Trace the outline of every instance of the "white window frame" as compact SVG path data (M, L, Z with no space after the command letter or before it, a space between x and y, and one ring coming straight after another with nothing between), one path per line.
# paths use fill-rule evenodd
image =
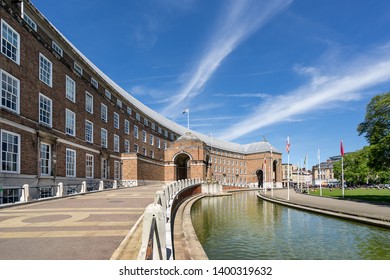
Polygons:
M157 144L157 148L161 149L159 148L161 148L161 142L160 138L156 138Z
M124 130L125 134L129 135L130 133L130 123L129 121L125 119L124 124Z
M130 153L130 141L126 139L124 141L124 152L126 153Z
M111 95L110 90L109 92L106 88L105 92L105 96L109 99L111 100Z
M43 142L41 142L40 145L40 175L44 176L48 176L51 175L51 145L47 143ZM47 168L47 172L42 171ZM45 147L45 152L43 147L43 146ZM44 154L46 156L43 156L43 152Z
M119 152L120 150L120 137L118 135L114 134L114 152Z
M74 62L74 67L73 67L76 73L77 74L81 76L83 75L83 68L76 62Z
M85 141L89 143L93 143L93 135L94 133L93 122L89 121L90 120L85 120Z
M0 70L1 93L0 106L0 107L9 110L18 114L20 113L20 81L16 78L7 72L1 69ZM11 106L12 105L14 104L15 105L10 107L6 105L8 104L6 103L12 102ZM8 91L9 86L13 88L12 92ZM11 101L16 98L16 102ZM2 85L6 85L5 89ZM4 98L5 95L8 98ZM4 101L5 105L2 105ZM3 75L4 77L6 79L3 79ZM15 109L12 108L15 107Z
M65 127L65 133L69 135L74 136L76 135L76 114L72 111L68 109L66 109L66 115L65 122L66 120Z
M108 109L106 105L102 103L101 104L101 120L105 122L106 124L108 121Z
M14 30L7 22L2 19L1 20L1 53L19 65L20 63L20 37L19 33Z
M144 125L147 126L148 126L148 122L149 124L148 119L144 118Z
M127 114L130 115L132 114L132 109L129 107L127 107Z
M106 158L102 158L101 169L101 178L103 179L107 179L108 177L108 160Z
M49 127L52 127L52 116L53 108L52 104L53 104L51 99L41 93L39 95L39 123L45 125ZM45 119L48 119L48 121L45 121Z
M39 79L44 83L50 87L52 87L52 83L53 77L52 72L53 74L53 66L52 62L41 53L39 53Z
M56 53L62 57L63 57L63 49L54 41L52 41L52 48Z
M150 150L150 158L154 159L154 151L152 150Z
M88 179L94 178L94 155L90 154L86 154L86 178L90 178Z
M66 76L66 98L73 102L77 101L76 100L76 84L74 80L67 75Z
M107 130L103 128L101 128L101 145L103 148L107 148L108 146L107 147L108 143L108 137Z
M1 156L0 154L1 162L1 172L6 173L20 174L20 167L21 159L20 161L21 153L21 136L18 134L4 130L0 130L0 140L1 146L0 144ZM11 170L5 169L3 169L3 163L4 161L9 162L3 158L4 154L4 153L8 156L15 159L15 161L11 161L11 165L12 165L16 164L16 168L14 171L13 167ZM8 142L9 137L13 137L12 138L16 137L17 141L17 149L16 154L9 151L8 150L4 151L3 148L4 146L8 147L10 145L15 145L12 141L12 143ZM15 149L11 147L11 150L15 151ZM3 141L7 141L4 144Z
M140 121L140 116L137 112L136 115L136 120Z
M139 133L138 126L134 125L134 138L139 139Z
M147 135L145 130L142 130L142 141L145 143L147 143Z
M37 25L35 21L26 13L24 12L23 14L23 18L26 23L36 32L37 32Z
M122 108L122 101L119 99L117 99L117 101L116 105L120 108Z
M118 113L114 112L114 128L119 129L119 124L120 120L119 115Z
M139 145L135 143L134 146L134 150L137 154L139 151Z
M90 94L90 93L86 91L85 104L85 109L88 113L93 114L93 95Z
M142 155L147 156L147 149L144 147L142 147Z
M121 172L120 167L120 161L114 161L114 178L115 180L119 180L120 178L120 172L121 174L120 170Z
M153 146L154 144L154 137L151 133L149 136L149 144Z
M66 148L66 177L76 177L76 151L72 149Z
M99 88L99 84L97 80L92 77L91 78L91 83L94 88L97 89Z

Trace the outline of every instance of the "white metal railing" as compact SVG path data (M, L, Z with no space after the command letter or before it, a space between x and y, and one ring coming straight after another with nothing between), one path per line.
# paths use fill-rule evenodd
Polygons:
M156 192L154 203L148 205L144 213L143 223L142 240L141 248L139 252L138 259L147 260L162 260L173 259L173 250L171 228L171 214L172 208L171 208L176 196L181 192L194 186L202 184L201 179L187 179L170 183L163 186L162 189Z
M132 187L132 185L121 181L113 180L115 181L99 181L89 182L83 181L82 183L66 184L60 183L52 185L36 186L30 186L29 184L25 184L21 187L12 187L6 188L2 187L0 191L4 192L7 190L17 189L20 194L20 197L12 200L12 202L6 203L0 203L0 206L5 205L14 204L32 201L52 197L65 197L70 195L90 193L90 192L101 191L109 189L115 189L128 187ZM8 201L0 194L2 201Z

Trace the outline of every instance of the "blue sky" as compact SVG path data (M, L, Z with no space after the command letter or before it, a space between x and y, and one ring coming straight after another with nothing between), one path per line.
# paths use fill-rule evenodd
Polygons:
M189 0L78 1L74 0L56 1L33 0L34 5L85 55L115 82L149 107L182 125L187 127L187 116L182 114L184 109L190 108L190 128L204 134L238 143L250 143L265 139L284 152L283 162L287 162L285 147L287 135L291 141L290 162L296 164L308 156L309 166L316 164L319 148L321 161L340 153L340 139L343 139L345 152L355 151L367 145L365 138L357 134L356 127L364 118L366 106L374 95L388 91L390 83L390 1L384 0L367 1L363 0L241 0L213 0L209 1Z

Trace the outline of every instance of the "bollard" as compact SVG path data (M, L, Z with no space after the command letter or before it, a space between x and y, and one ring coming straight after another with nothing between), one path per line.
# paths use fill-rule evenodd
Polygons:
M104 183L105 182L101 181L99 183L99 191L105 190L104 189Z
M117 180L114 180L113 185L113 189L117 189L118 187L118 185Z

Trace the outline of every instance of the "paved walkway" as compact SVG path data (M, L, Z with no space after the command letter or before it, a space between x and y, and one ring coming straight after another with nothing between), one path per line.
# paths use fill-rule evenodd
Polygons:
M143 214L147 205L153 202L157 190L162 189L160 184L99 192L26 204L0 209L0 259L15 260L106 260L110 259L115 251L128 234L130 229L134 226Z
M320 212L345 218L352 219L390 228L390 205L386 204L378 204L367 202L362 202L347 200L315 196L297 193L292 189L290 189L290 196L288 201L288 193L287 189L279 189L273 191L273 198L271 191L267 191L266 198L275 200L275 202L286 203L305 209L307 207L313 210ZM263 192L259 193L264 196Z

